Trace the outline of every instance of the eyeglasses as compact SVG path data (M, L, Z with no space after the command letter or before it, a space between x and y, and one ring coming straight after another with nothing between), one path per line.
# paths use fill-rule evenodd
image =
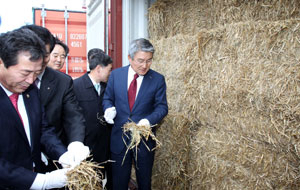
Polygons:
M152 58L147 60L141 59L133 60L140 64L146 63L147 64L153 63L152 62Z

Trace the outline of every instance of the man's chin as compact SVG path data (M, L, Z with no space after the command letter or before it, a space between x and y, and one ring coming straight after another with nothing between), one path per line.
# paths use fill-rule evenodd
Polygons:
M18 92L19 93L21 93L28 89L29 86L21 86L20 88L16 89Z

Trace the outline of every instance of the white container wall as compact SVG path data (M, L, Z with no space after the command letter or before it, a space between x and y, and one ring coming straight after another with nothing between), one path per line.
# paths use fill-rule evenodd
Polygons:
M105 51L105 5L104 0L91 0L87 7L87 53L90 49L95 48L99 48Z

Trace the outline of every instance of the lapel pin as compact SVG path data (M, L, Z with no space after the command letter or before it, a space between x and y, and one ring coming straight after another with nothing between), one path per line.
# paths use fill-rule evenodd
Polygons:
M50 87L48 87L47 90L50 90Z
M25 97L30 98L30 95L28 94L25 95L27 96Z

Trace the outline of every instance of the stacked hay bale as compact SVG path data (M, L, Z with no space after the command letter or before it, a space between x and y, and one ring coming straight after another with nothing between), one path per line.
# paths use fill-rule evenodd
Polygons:
M153 68L164 74L167 80L167 94L171 112L157 131L157 135L163 145L161 149L157 150L153 174L153 189L300 189L300 70L300 7L298 1L218 1L178 1L173 1L158 1L149 9L149 29L152 41L156 48L155 61ZM180 19L170 19L171 15L181 15Z

